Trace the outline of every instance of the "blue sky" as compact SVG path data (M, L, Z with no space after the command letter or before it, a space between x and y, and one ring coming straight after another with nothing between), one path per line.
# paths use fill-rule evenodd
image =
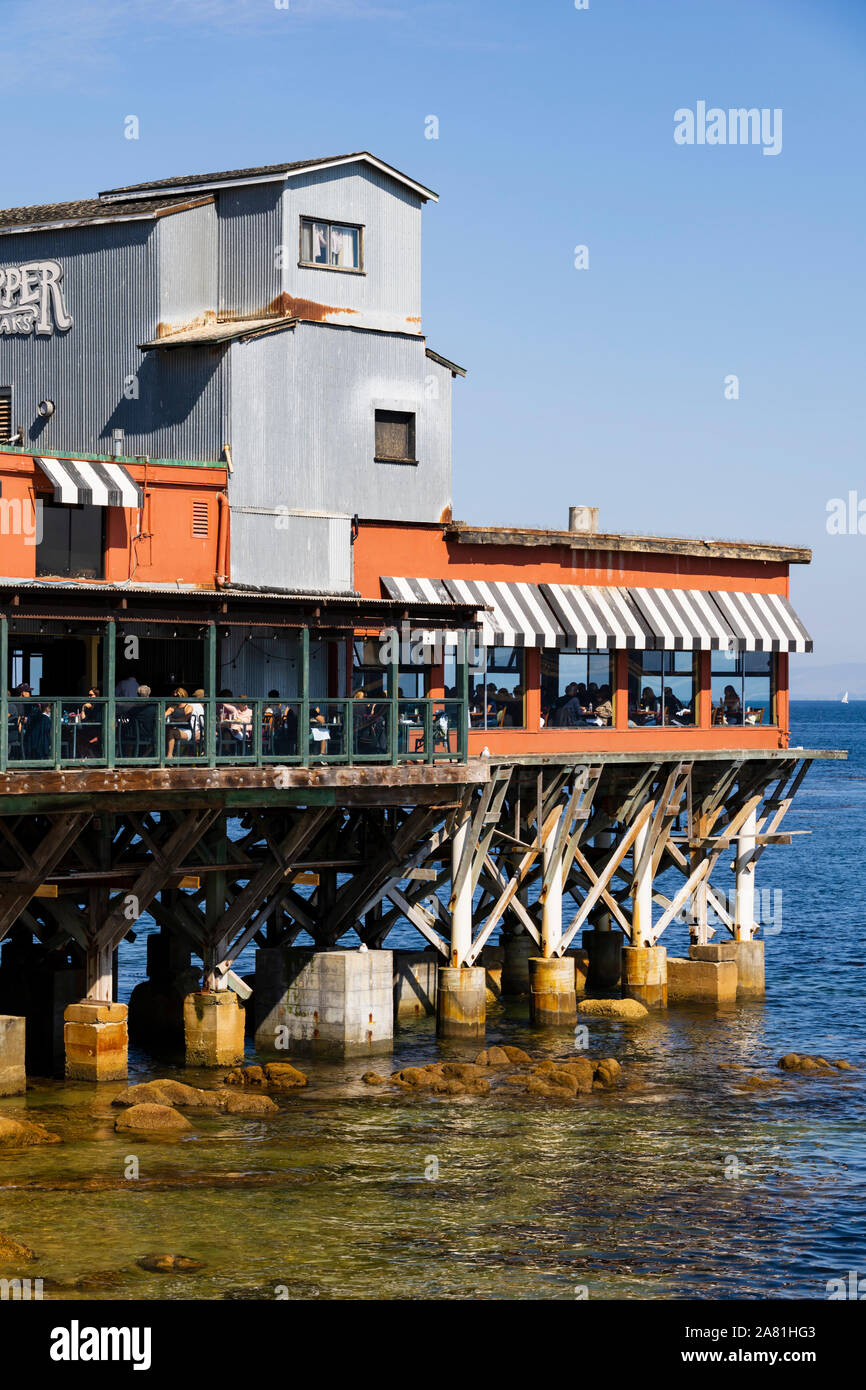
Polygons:
M569 503L597 504L603 529L779 540L812 546L814 565L793 570L791 595L816 639L815 663L866 660L866 642L848 616L863 583L866 535L827 535L827 502L855 491L866 503L863 256L866 5L857 0L592 0L579 12L572 1L288 0L99 0L3 0L5 205L70 199L146 178L370 149L441 193L425 213L424 327L432 347L470 368L468 380L455 383L454 515L474 522L565 525ZM773 158L754 146L679 146L673 141L674 112L703 100L714 107L782 108L782 151ZM139 117L139 140L124 139L124 118ZM589 269L574 269L576 245L589 247ZM739 377L739 400L725 399L725 377ZM424 138L428 115L439 117L439 139Z

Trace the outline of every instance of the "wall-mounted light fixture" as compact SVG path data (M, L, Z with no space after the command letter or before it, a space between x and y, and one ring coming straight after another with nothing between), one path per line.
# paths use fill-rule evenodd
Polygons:
M37 408L38 415L42 418L49 418L55 413L55 404L51 399L46 399L39 402Z

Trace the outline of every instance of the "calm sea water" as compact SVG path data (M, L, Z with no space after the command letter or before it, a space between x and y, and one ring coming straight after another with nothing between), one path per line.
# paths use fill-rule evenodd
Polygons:
M0 1157L0 1230L32 1245L40 1259L25 1272L52 1281L45 1296L64 1297L62 1285L86 1275L91 1284L69 1296L101 1298L273 1298L281 1287L292 1297L572 1298L583 1285L591 1298L825 1298L827 1280L866 1270L866 905L862 848L866 814L866 704L801 703L792 705L793 744L850 750L849 762L814 763L785 827L812 832L764 854L757 875L779 929L767 936L767 1000L720 1012L675 1008L637 1027L598 1021L591 1024L591 1055L616 1055L624 1066L631 1088L569 1105L491 1098L441 1099L373 1092L359 1082L367 1062L301 1064L311 1077L308 1091L282 1101L279 1119L265 1122L218 1116L197 1120L193 1136L180 1141L131 1141L114 1133L110 1099L117 1090L37 1082L25 1098L0 1100L0 1114L26 1114L63 1136L64 1143ZM571 1037L531 1031L524 1001L490 1009L487 1039L513 1041L540 1055L565 1056ZM847 1058L861 1069L832 1078L780 1077L774 1063L791 1049ZM393 1066L463 1053L436 1041L432 1019L397 1034ZM149 1252L183 1253L205 1262L200 1274L168 1276L143 1273L134 1262ZM122 998L145 972L142 937L122 958ZM746 1090L730 1061L780 1078L777 1087ZM685 950L685 928L677 926L663 938L672 954ZM134 1080L167 1072L133 1055ZM130 1154L140 1162L138 1179L126 1178ZM178 1071L193 1083L211 1079Z

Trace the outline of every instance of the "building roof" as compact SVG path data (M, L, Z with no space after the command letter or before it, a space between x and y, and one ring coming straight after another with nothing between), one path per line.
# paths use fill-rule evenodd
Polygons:
M139 344L140 351L162 349L214 346L234 340L276 331L296 325L299 321L297 316L259 316L250 318L211 322L177 330Z
M127 199L109 204L97 198L0 210L0 234L33 230L47 230L54 227L131 220L150 220L175 212L183 211L213 201L210 196L189 200L175 194L157 199Z
M595 532L501 527L477 527L458 520L445 525L447 537L465 544L536 547L565 546L574 550L655 553L674 555L741 559L798 564L809 564L813 555L809 548L760 542L699 538L682 538Z
M100 200L122 199L131 195L156 196L163 190L205 188L268 181L279 181L295 173L311 169L334 167L351 162L365 162L411 188L425 200L438 201L437 194L366 150L352 153L270 165L192 175L178 176L106 190L99 194Z

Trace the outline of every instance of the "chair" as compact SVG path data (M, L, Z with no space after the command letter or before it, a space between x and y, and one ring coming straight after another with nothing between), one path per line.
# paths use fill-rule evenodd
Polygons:
M726 723L724 712L722 708L713 706L712 709L711 726L722 725Z
M447 714L441 713L432 720L432 739L434 756L437 746L443 747L446 751L450 749L449 730L449 722ZM424 733L416 737L414 745L414 751L419 752L425 751Z
M744 722L750 725L759 725L763 723L766 707L747 707Z

